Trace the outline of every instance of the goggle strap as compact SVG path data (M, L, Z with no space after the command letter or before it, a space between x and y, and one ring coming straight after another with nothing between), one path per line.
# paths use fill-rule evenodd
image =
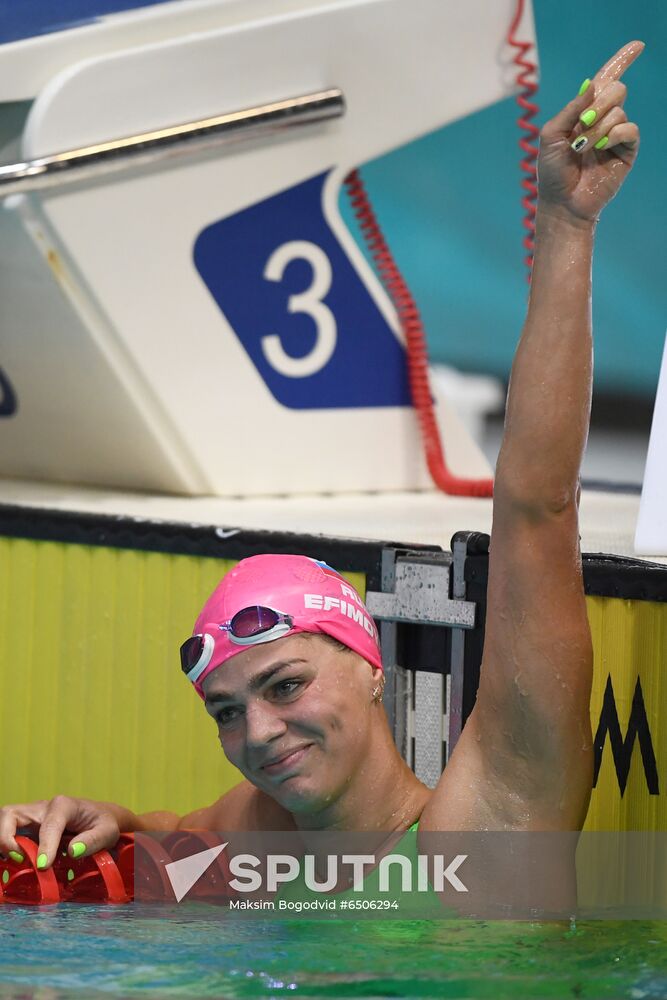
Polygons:
M196 682L209 664L213 654L215 646L215 642L212 636L205 632L202 637L203 639L203 645L201 654L197 662L194 666L186 675L192 683Z

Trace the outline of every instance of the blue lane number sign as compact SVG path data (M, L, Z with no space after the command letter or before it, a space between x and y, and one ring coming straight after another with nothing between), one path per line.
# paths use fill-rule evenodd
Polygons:
M322 174L206 227L195 240L194 261L198 272L267 387L280 404L295 409L409 406L410 399L404 350L324 215L322 194L327 175Z

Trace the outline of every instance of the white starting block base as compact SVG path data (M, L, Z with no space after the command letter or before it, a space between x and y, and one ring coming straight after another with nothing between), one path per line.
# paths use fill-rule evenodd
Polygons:
M491 531L492 500L446 496L438 492L416 492L321 495L242 499L206 497L188 498L103 490L17 480L0 480L0 503L85 513L130 516L142 519L220 526L228 530L238 528L393 541L404 544L436 544L449 550L452 535L459 530ZM634 536L640 500L639 494L582 490L580 513L582 552L601 552L634 557ZM667 563L667 559L645 555L646 559Z

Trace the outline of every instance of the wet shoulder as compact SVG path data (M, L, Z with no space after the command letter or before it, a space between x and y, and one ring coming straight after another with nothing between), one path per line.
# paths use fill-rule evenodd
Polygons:
M243 781L220 798L211 808L212 814L210 818L214 825L210 828L227 831L290 831L296 828L292 815L270 797L247 781Z

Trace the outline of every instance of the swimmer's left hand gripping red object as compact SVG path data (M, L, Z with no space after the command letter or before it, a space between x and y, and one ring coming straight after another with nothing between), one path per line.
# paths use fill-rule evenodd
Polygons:
M67 853L72 834L63 837L52 867L44 871L37 869L38 844L28 836L19 836L15 838L25 859L19 863L9 859L0 862L0 903L12 903L22 905L42 905L63 902L98 903L128 903L134 900L135 877L134 834L128 833L121 836L113 849L99 851L92 855L74 859ZM142 840L142 856L138 890L141 901L173 901L174 893L165 867L171 862L181 860L196 851L218 846L218 836L200 831L174 831L160 842L148 837ZM208 870L198 886L197 898L220 904L236 894L228 887L231 877L226 856L222 854Z
M134 853L133 835L123 834L114 849L114 856L106 850L78 859L71 858L66 852L72 836L63 838L52 867L44 871L37 869L38 846L30 837L22 836L15 838L25 859L19 863L9 859L0 863L0 902L27 905L43 905L67 901L93 903L127 903L133 899Z

